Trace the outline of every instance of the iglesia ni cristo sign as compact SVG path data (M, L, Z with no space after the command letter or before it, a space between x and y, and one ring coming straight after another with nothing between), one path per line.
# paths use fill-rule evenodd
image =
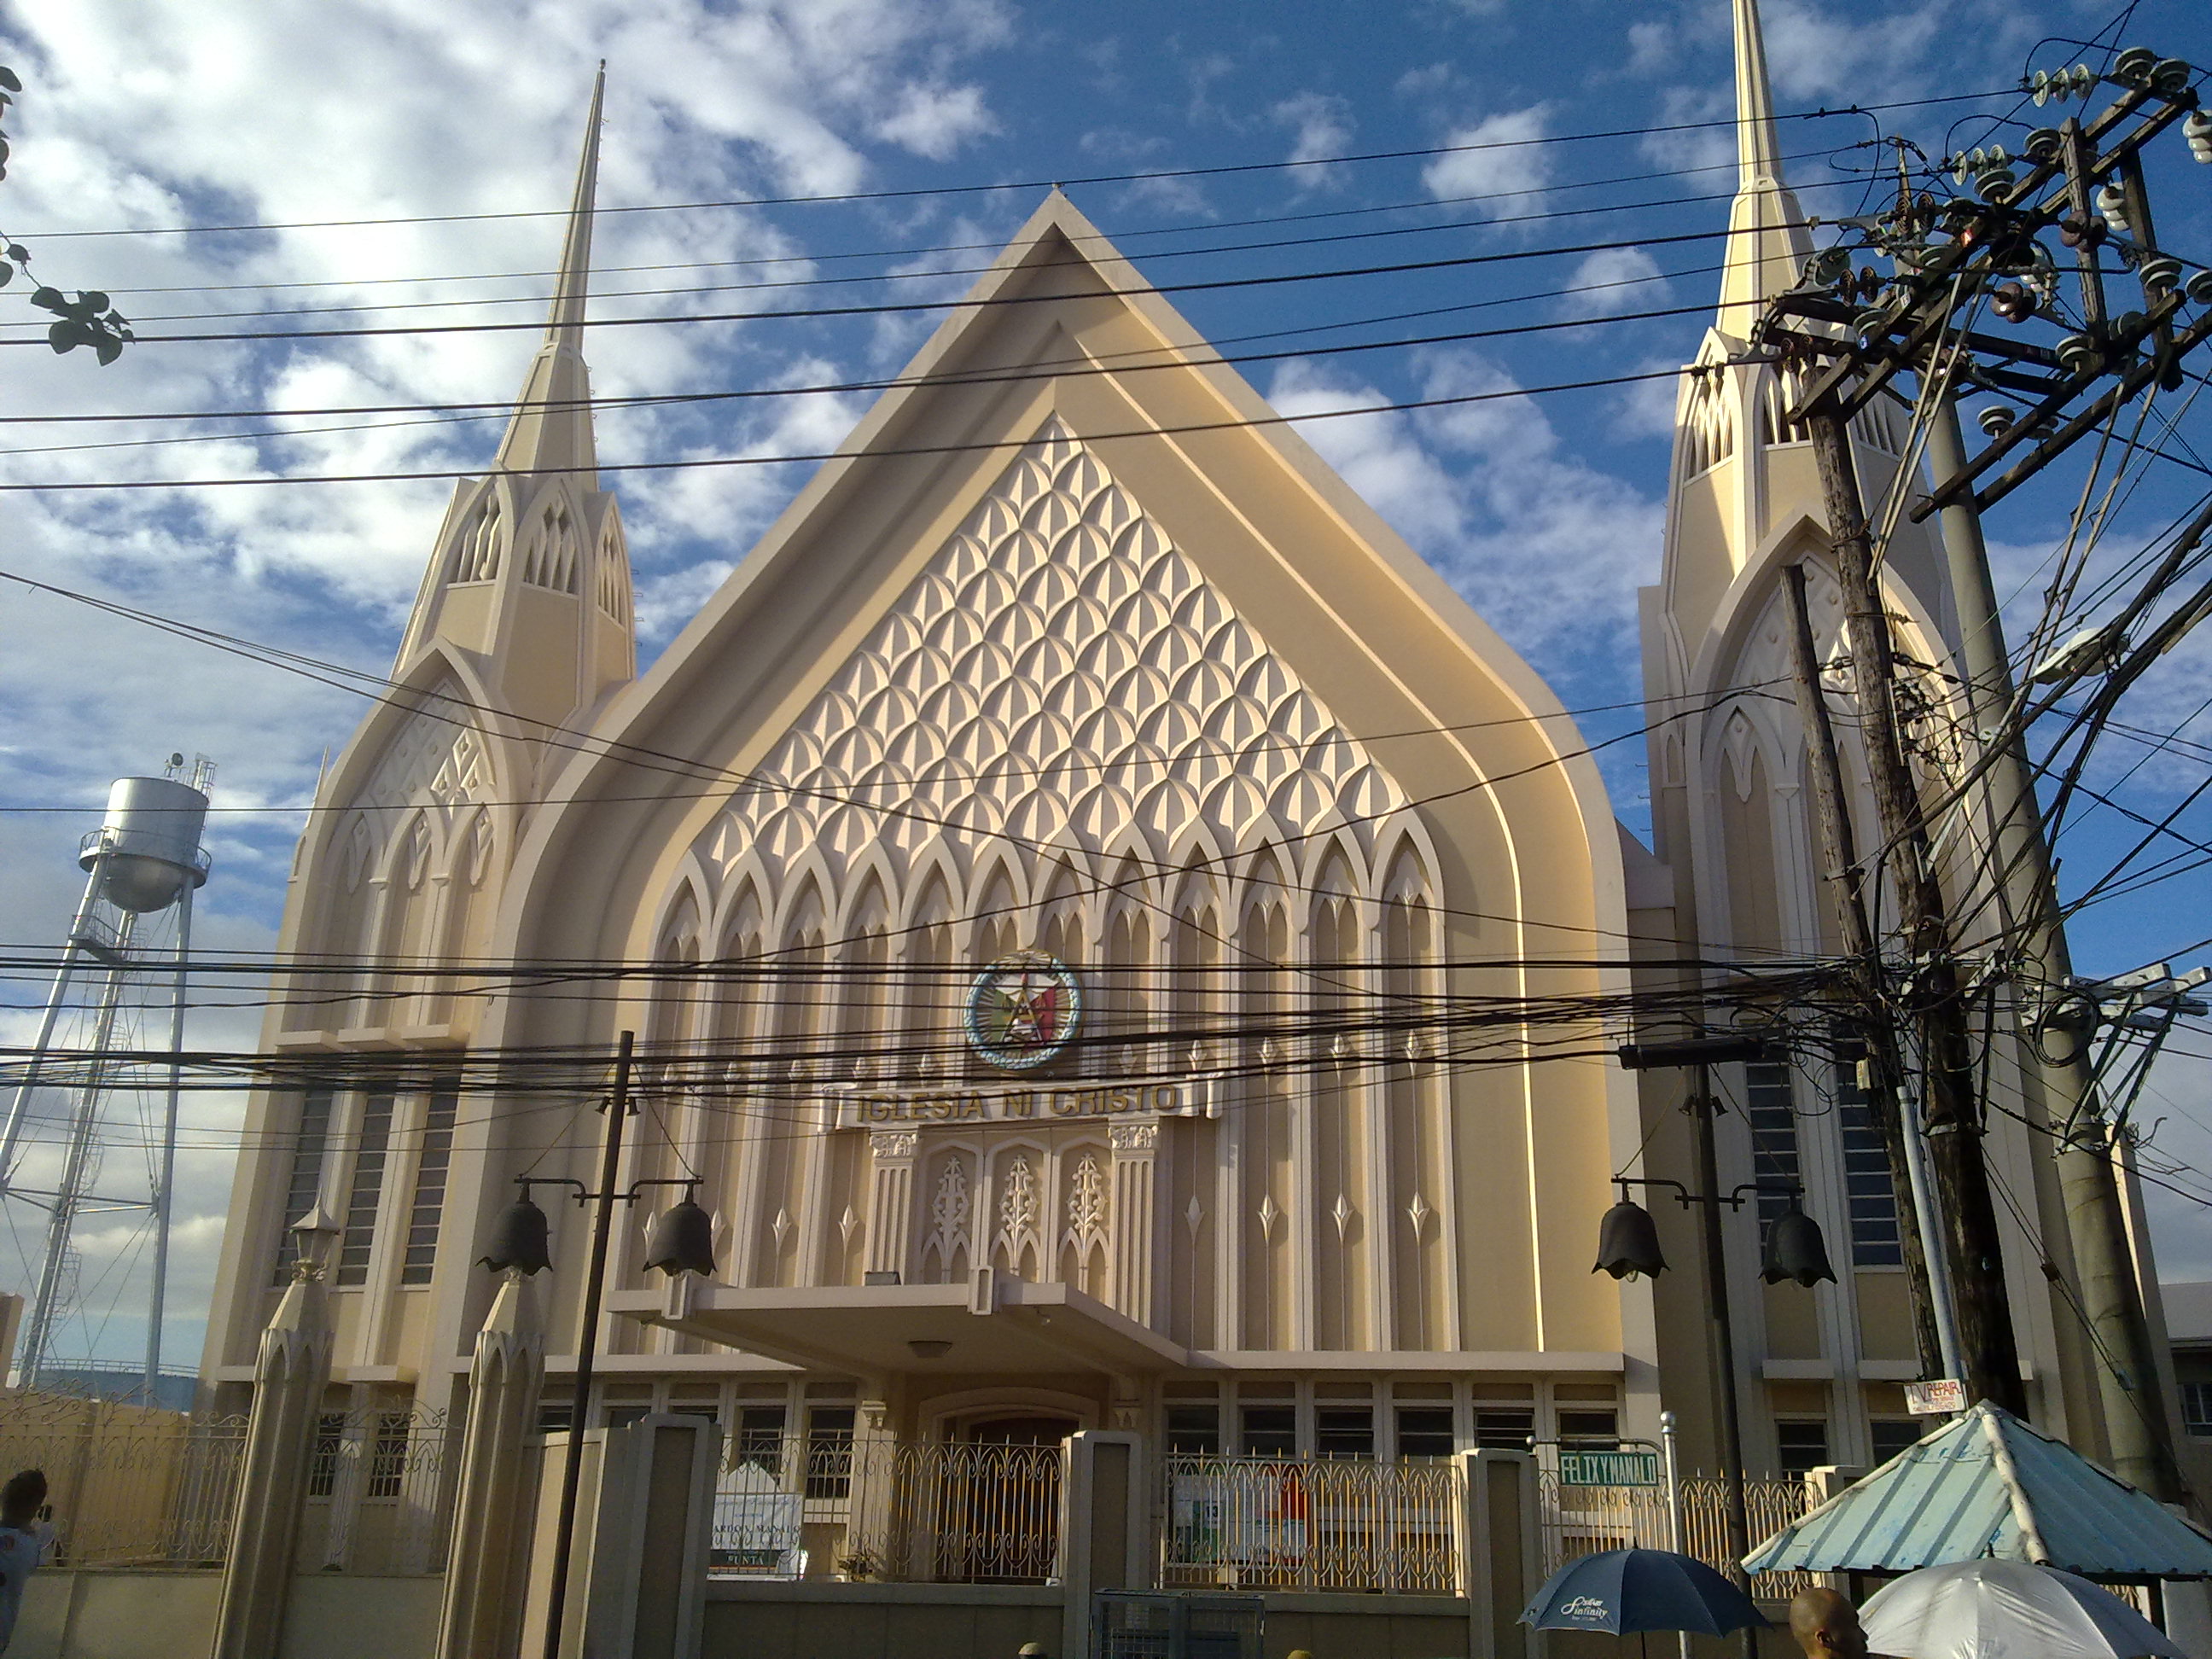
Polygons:
M1085 1011L1081 986L1075 971L1048 952L1025 949L996 959L977 974L967 995L963 1022L969 1048L994 1070L1015 1074L1000 1085L837 1091L834 1127L843 1128L899 1125L1055 1121L1170 1115L1205 1109L1210 1092L1204 1083L1169 1083L1136 1079L1112 1084L1017 1079L1059 1057L1078 1034Z
M928 1091L872 1091L844 1096L840 1102L838 1127L873 1127L894 1124L1040 1121L1178 1114L1186 1110L1186 1090L1183 1085L1141 1082L1114 1085L1013 1087L999 1089L947 1089Z

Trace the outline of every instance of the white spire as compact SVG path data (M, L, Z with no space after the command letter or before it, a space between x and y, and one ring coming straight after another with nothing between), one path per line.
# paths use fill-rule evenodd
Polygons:
M1739 187L1732 209L1718 325L1723 332L1740 338L1746 335L1763 301L1794 285L1813 246L1802 208L1784 181L1757 0L1733 0Z
M588 373L582 354L583 323L587 296L601 115L605 76L603 60L594 83L570 214L544 342L532 362L516 414L503 441L495 465L503 471L518 471L596 467ZM577 477L579 489L596 489L595 472Z

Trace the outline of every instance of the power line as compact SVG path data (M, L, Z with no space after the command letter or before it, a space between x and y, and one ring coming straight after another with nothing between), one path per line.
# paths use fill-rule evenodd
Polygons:
M750 389L704 395L719 400L790 398L895 390L925 386L969 386L1133 374L1212 365L1233 365L1361 354L1706 314L1710 305L1695 304L1610 315L1560 319L1388 340L1285 348L1271 351L1221 354L1202 358L1172 357L1138 362L1042 365L1008 374L933 375L812 386ZM116 441L74 445L34 446L0 450L0 455L64 453L202 443L290 441L356 430L393 431L404 426L461 424L502 418L501 413L487 413L363 426L279 430L258 433L204 433L148 440ZM1541 294L1478 304L1520 303L1557 296ZM1668 280L1662 276L1627 279L1624 285Z
M1220 291L1452 270L1577 254L1725 240L1734 233L1721 229L1397 262L1315 271L1283 272L1243 277L1196 278L1125 289L1099 289L1084 298L1143 298L1156 295ZM1026 292L922 301L731 312L667 313L641 316L581 317L573 325L587 330L751 321L817 319L1066 303L1066 294ZM283 340L373 338L507 332L544 333L542 320L388 325L385 326L138 335L136 343L228 343ZM46 346L43 336L0 339L0 346ZM1797 228L1810 222L1791 222Z
M1178 436L1446 407L1674 379L1682 371L1673 368L1472 393L1370 404L1292 416L1276 414L1085 434L1093 441ZM661 471L985 453L1019 452L1034 440L1025 437L979 442L886 447L757 456L721 456L565 466L532 466L532 476ZM0 493L67 494L114 490L175 490L222 487L460 480L481 478L484 467L372 473L234 476L180 479L0 483Z
M1668 197L1649 200L1313 235L1155 250L1144 256L1149 260L1200 258L1395 237L1488 230L1498 227L1691 205L1733 199L1729 193ZM667 286L592 293L594 303L619 299L661 297L679 298L716 293L836 287L874 283L934 282L954 276L988 274L996 264L829 276L806 276L760 282ZM471 306L545 305L552 295L534 294L286 307L276 310L188 313L133 317L134 328L149 323L263 317L293 317L363 312L433 310ZM812 263L817 255L794 254L750 260L649 267L660 270L711 269L726 264L801 264ZM1662 172L1571 183L1550 190L1595 188L1672 176ZM161 292L258 292L258 284L227 284ZM1104 234L1070 237L1079 249L1093 242L1109 253L1118 252ZM1088 256L1040 263L1036 270L1077 268L1093 263ZM1463 202L1516 199L1527 191L1500 191L1452 199ZM994 242L912 251L914 254L1004 247ZM1848 187L1856 181L1835 180L1806 185L1806 191ZM3 326L43 331L45 325L27 320ZM398 278L384 281L419 283L459 279Z
M1350 154L1332 157L1211 165L1200 167L870 191L729 198L597 207L599 216L761 207L832 204L1246 174L1618 139L1737 126L1734 117L1587 132ZM568 216L569 207L546 209L326 220L42 231L40 241L485 222ZM2016 87L1966 94L1777 113L1777 121L1813 120L1973 101L2017 94Z

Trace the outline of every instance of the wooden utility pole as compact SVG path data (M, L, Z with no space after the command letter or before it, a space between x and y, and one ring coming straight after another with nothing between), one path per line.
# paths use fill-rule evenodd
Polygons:
M1923 807L1905 755L1895 701L1894 659L1887 611L1880 597L1869 532L1844 419L1826 402L1807 413L1806 426L1815 456L1844 603L1845 627L1863 720L1869 769L1900 922L1910 978L1902 997L1911 1022L1923 1079L1925 1122L1953 1285L1957 1286L1963 1379L1970 1401L1989 1400L2015 1413L2025 1413L2025 1401L1996 1219L1985 1165L1961 990Z
M1929 1264L1923 1243L1917 1189L1899 1090L1904 1073L1885 1012L1880 960L1865 900L1866 873L1859 864L1832 720L1819 681L1818 654L1810 619L1803 566L1791 563L1782 568L1784 594L1790 611L1790 647L1796 699L1806 736L1817 828L1846 957L1855 964L1855 994L1871 1062L1864 1086L1869 1112L1881 1138L1899 1221L1900 1249L1913 1308L1916 1345L1923 1378L1947 1375Z

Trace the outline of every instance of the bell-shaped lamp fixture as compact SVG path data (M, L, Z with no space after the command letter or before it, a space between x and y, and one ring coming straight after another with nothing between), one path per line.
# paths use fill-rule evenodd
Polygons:
M1655 1220L1647 1210L1624 1197L1601 1218L1598 1258L1592 1271L1603 1271L1617 1279L1632 1279L1638 1274L1656 1275L1668 1266L1660 1248Z
M550 1266L549 1220L544 1212L532 1201L526 1189L496 1219L482 1264L497 1273L515 1269L528 1276Z
M1836 1280L1818 1224L1794 1201L1770 1225L1765 1240L1761 1276L1768 1285L1791 1279L1808 1289L1820 1280Z
M658 1218L648 1237L645 1266L659 1269L671 1277L686 1271L710 1277L716 1269L713 1243L713 1224L711 1216L688 1194Z

